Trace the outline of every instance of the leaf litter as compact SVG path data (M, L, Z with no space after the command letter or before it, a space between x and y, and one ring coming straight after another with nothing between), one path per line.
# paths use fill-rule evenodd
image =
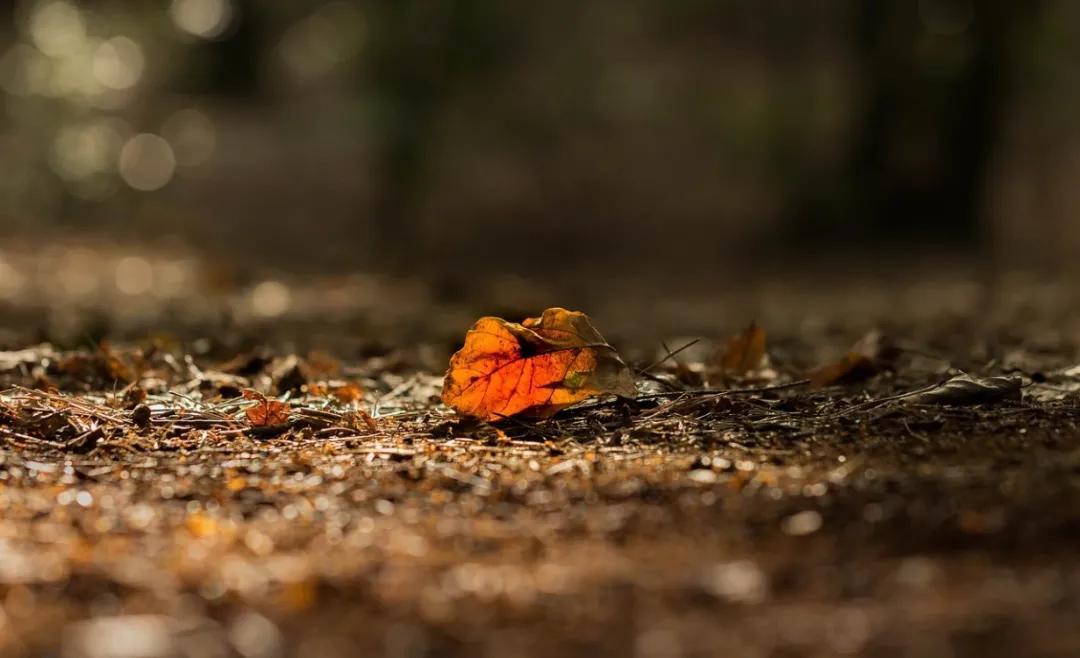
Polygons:
M303 618L305 635L358 632L398 613L453 637L482 637L485 618L521 624L542 601L566 624L554 633L589 637L591 623L614 623L585 602L621 582L666 601L648 560L631 561L629 570L603 557L626 536L636 537L648 554L678 556L692 545L717 559L686 587L740 605L766 605L783 594L783 577L760 543L792 547L845 523L855 527L897 503L869 466L881 451L904 463L940 446L994 454L995 446L1021 444L1023 433L1042 433L1044 442L1080 421L1074 392L1053 400L1028 397L1030 377L996 371L992 361L976 376L918 368L901 354L886 360L865 345L850 350L875 363L872 375L816 380L789 354L765 383L745 377L768 362L770 348L755 325L727 343L719 380L709 381L710 365L666 359L646 369L679 386L677 391L642 376L633 390L625 384L630 369L598 333L566 337L552 333L571 318L562 312L517 326L500 320L484 323L499 335L496 361L596 350L593 361L608 360L614 385L599 385L573 356L563 374L534 387L507 386L502 406L467 404L461 416L439 402L465 386L418 368L395 373L379 358L343 363L269 352L215 364L182 352L119 344L66 352L47 345L1 354L0 436L5 477L3 537L49 537L49 541L4 539L0 587L34 593L38 613L17 619L25 646L54 647L51 618L78 615L97 595L48 596L56 584L82 579L91 592L121 587L121 597L196 595L193 624L202 630L257 614L273 629ZM892 541L949 542L1000 531L1008 521L963 488L954 490L949 527L913 520L877 530ZM366 623L347 622L331 601L360 596L371 611ZM109 623L143 625L179 643L170 618L126 616ZM905 490L909 500L940 505L932 488ZM992 482L1003 475L968 469L962 482ZM86 625L72 635L81 643L100 629ZM772 528L751 542L747 528ZM706 373L705 386L687 373ZM817 355L804 346L803 361Z

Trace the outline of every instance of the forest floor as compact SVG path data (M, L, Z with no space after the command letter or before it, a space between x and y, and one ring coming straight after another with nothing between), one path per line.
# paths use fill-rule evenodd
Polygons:
M197 327L148 337L147 299L129 313L104 303L94 312L112 322L92 341L40 341L67 327L47 296L8 297L0 363L0 655L85 657L216 656L643 656L1073 656L1080 651L1080 315L1069 290L1016 281L990 295L971 285L756 290L746 296L769 300L767 309L734 301L596 304L596 324L633 364L652 363L697 331L718 342L754 317L769 331L769 364L737 379L717 375L714 343L701 341L649 371L637 400L599 400L543 420L479 424L458 419L438 401L444 361L480 309L447 309L401 300L386 315L363 306L347 317L317 310L338 308L343 284L294 293L287 312L279 288L255 287L255 310L274 310L272 322L231 318L242 340L207 340ZM818 388L801 382L809 368L840 359L871 328L889 348L863 370ZM1005 377L1005 393L940 395L940 385L962 372L976 378ZM344 298L375 298L383 283L360 286ZM177 317L177 306L162 303L161 317ZM279 409L246 390L289 405Z

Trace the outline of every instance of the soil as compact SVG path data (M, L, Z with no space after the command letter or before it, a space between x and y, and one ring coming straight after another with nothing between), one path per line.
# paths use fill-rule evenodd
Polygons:
M0 654L14 656L645 656L1073 656L1080 652L1080 315L1067 290L1022 281L999 288L987 299L979 287L785 287L748 292L764 309L728 299L655 305L595 300L597 324L630 361L642 365L713 321L708 337L650 371L636 400L597 400L547 419L484 424L459 419L438 402L442 364L480 309L402 302L385 315L364 306L347 317L320 312L315 294L293 291L308 306L272 321L236 320L231 333L175 320L173 336L154 335L107 305L109 342L79 345L46 332L47 345L26 328L48 326L50 299L11 302L0 375ZM719 373L715 346L753 316L769 331L769 362L747 373ZM819 388L800 382L809 368L838 359L871 328L882 329L868 369ZM962 373L1019 388L940 398L920 396ZM250 389L289 404L285 423L252 422ZM410 308L435 319L426 324L409 321ZM339 299L340 284L311 288Z

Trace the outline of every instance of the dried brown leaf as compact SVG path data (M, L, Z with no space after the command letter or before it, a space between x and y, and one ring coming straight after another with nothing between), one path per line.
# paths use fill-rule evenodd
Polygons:
M363 397L364 393L362 388L358 385L351 382L346 383L334 386L330 389L330 394L343 404L347 404L360 401Z
M846 384L853 383L867 379L878 373L879 369L873 360L864 354L853 352L848 352L837 361L820 366L808 372L805 377L810 380L811 386L818 388L839 384Z
M999 376L995 377L977 378L966 375L959 375L930 390L908 398L909 403L948 405L956 406L971 405L994 402L1004 399L1021 400L1022 378Z
M898 351L884 336L881 332L874 330L865 335L846 353L838 360L818 367L808 372L805 377L810 380L812 386L818 388L841 384L851 384L869 379L891 364L896 358Z
M763 365L766 355L766 332L755 323L751 323L747 328L727 341L720 358L720 364L723 371L728 375L741 376L759 368Z
M289 415L291 407L288 403L268 398L259 392L250 389L243 392L243 398L256 401L254 405L245 410L245 416L251 426L258 427L280 425L288 422Z

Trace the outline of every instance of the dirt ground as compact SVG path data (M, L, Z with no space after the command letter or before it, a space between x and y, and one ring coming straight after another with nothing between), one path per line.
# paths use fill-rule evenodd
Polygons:
M62 288L25 286L7 297L0 358L0 655L75 658L177 656L632 656L664 658L699 656L1080 656L1080 320L1074 290L1011 278L989 289L967 283L769 284L728 296L671 295L666 302L585 299L598 326L632 363L647 364L698 335L706 338L643 376L637 400L600 400L545 420L479 424L460 420L438 402L442 367L478 311L507 311L498 289L470 306L437 306L415 288L381 280L323 282L305 289L256 285L213 301L231 309L227 321L200 306L213 296L123 297L101 289L73 312ZM719 379L714 364L719 342L753 318L769 331L769 364L744 377ZM834 361L873 328L890 347L867 373L820 388L798 383L811 367ZM1007 395L943 400L918 395L963 372L975 377L1015 377L1022 388ZM288 420L264 427L246 415L248 388L290 403ZM99 329L71 323L71 316L105 322Z

